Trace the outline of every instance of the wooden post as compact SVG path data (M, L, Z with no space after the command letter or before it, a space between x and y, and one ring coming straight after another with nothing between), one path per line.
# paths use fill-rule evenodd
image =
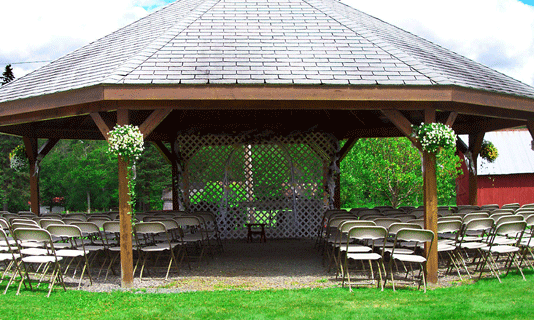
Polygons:
M433 231L437 238L437 224L438 212L436 166L436 154L427 152L423 152L423 169L424 191L424 200L425 216L424 214L425 229ZM438 263L437 240L435 240L431 248L428 243L425 246L425 251L428 255L430 249L430 253L426 266L426 276L429 283L438 283ZM434 109L427 109L425 112L425 124L436 122L436 114Z
M128 161L120 156L118 158L119 201L120 231L120 246L121 250L120 254L121 262L121 286L124 288L129 288L133 287L133 263L132 240L131 208L128 184L129 184L128 173ZM129 117L128 110L117 110L117 125L125 125L129 123Z
M468 168L469 174L469 205L477 205L478 199L478 178L477 174L478 162L478 156L480 152L485 132L477 132L469 135L469 151L471 152L472 162Z
M38 153L38 142L37 138L23 137L24 142L27 156L29 160L30 199L31 205L31 211L39 216L40 214L40 197L39 180L39 176L36 170L36 164Z
M172 192L173 210L181 210L180 205L179 196L180 198L179 191L180 193L179 186L178 161L176 156L177 152L175 142L170 142L171 148L171 153L173 157L172 160L171 164L172 176Z

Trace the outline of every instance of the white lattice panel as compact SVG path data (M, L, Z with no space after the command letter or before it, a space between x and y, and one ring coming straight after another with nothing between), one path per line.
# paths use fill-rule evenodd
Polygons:
M219 135L184 135L177 138L179 150L184 159L184 171L180 183L187 209L193 211L209 210L217 214L219 227L224 238L246 238L245 222L265 223L267 236L271 238L293 238L312 237L330 198L326 187L327 179L325 175L336 151L336 142L330 136L320 133L310 133L301 136L285 138L281 137L269 140L253 141L244 138Z

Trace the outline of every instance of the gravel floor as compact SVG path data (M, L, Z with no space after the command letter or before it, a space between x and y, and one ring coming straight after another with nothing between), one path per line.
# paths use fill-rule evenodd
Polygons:
M314 240L306 239L269 240L265 243L248 243L244 240L228 240L224 242L224 252L219 252L201 262L191 261L191 270L183 263L179 275L175 272L171 272L168 280L164 279L164 270L152 270L151 275L139 280L138 271L135 275L133 291L141 293L146 292L159 292L164 293L209 290L250 290L273 289L320 288L341 286L340 280L336 280L333 272L328 273L322 262L322 256L314 247ZM93 285L86 278L82 283L81 290L96 292L107 292L115 290L121 290L121 277L109 274L108 279L104 277L105 271L98 277L98 269L92 268ZM448 276L440 275L440 282L437 286L447 286L458 281L458 277L453 275ZM73 289L77 289L77 281L67 276L66 280L69 287ZM117 264L116 270L121 270Z

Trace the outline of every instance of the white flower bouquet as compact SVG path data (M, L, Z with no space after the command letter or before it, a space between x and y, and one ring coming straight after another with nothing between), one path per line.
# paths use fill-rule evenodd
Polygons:
M120 156L129 160L137 160L143 152L144 148L144 141L143 136L138 127L133 125L117 125L108 133L109 137L108 141L109 145L108 151L113 154Z
M441 149L448 149L456 147L456 143L457 137L454 131L448 126L444 124L440 123L433 123L427 124L421 123L420 127L412 125L413 133L412 135L421 143L423 150L432 153L437 153Z
M21 144L16 147L11 151L9 155L10 163L10 168L11 168L16 171L20 171L25 168L28 164L28 160L26 154L24 145Z

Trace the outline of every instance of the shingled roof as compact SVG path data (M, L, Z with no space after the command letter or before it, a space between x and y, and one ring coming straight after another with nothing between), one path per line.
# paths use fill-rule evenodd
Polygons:
M146 17L63 57L5 86L0 89L0 103L105 84L284 84L305 85L416 85L427 86L450 85L534 98L534 88L405 31L334 0L179 0Z

